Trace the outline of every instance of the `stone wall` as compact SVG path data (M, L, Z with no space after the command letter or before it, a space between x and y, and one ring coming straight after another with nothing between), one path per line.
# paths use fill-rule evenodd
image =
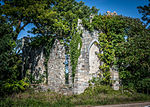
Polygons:
M50 53L50 57L48 61L48 85L50 89L55 91L58 92L60 91L60 87L61 89L65 84L65 51L64 44L61 44L60 41L56 40L52 48Z
M96 54L97 53L99 53L99 48L95 45L100 42L98 42L98 33L101 33L96 30L95 30L92 32L89 31L82 27L82 22L80 19L78 22L78 29L83 31L82 38L82 43L81 54L78 60L77 71L76 70L75 80L74 84L73 91L74 94L78 94L83 93L85 89L89 86L89 80L90 80L94 77L98 77L98 72L100 72L99 67L103 62L99 60L99 59ZM113 80L114 82L113 86L114 90L118 90L119 88L119 81L118 83L119 77L118 72L114 69L112 69L110 70L111 74L111 78L116 80Z
M94 32L90 32L82 27L82 22L83 21L79 20L79 24L78 25L80 29L82 29L83 32L82 37L82 43L81 54L78 60L77 70L76 72L74 86L74 90L73 88L74 94L79 94L84 92L84 91L89 85L88 81L92 78L92 75L96 74L96 71L97 73L99 69L98 68L97 64L101 64L99 63L101 62L96 60L95 64L93 64L94 69L90 73L90 67L93 67L91 66L90 65L89 58L89 54L91 47L95 44L93 43L98 42L98 34L99 32L95 30ZM95 50L94 49L92 54L94 54L96 53L94 52L98 50L98 49ZM96 59L98 59L94 57L98 57L95 54L94 56L93 58Z

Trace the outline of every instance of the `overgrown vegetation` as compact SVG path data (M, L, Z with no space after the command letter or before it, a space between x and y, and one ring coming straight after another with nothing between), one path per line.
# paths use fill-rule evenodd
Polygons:
M150 59L150 43L149 45L150 39L150 31L143 26L143 23L138 20L136 20L130 19L129 21L130 25L129 29L126 34L128 35L127 40L127 42L124 42L120 44L120 49L119 49L121 54L120 54L118 62L120 73L120 77L122 80L123 85L131 88L131 87L135 89L140 92L143 91L141 90L142 86L143 82L146 86L150 83L148 82L150 75L149 76L150 69L149 71L150 67L149 65L150 63L149 57ZM150 89L145 87L145 90L144 88L143 92L147 93L150 91ZM147 89L147 92L146 91Z
M0 106L8 106L10 105L12 107L20 106L25 107L30 106L40 106L47 107L45 106L56 107L73 107L79 105L98 105L115 104L130 103L137 102L150 101L150 96L142 94L137 93L133 91L131 93L129 90L125 90L122 94L122 91L114 91L111 87L103 85L103 86L90 87L85 90L85 92L79 95L66 96L52 92L35 92L30 90L30 91L13 95L4 99L0 99Z
M39 35L36 37L31 38L31 42L29 44L29 48L37 50L36 49L42 48L43 49L43 53L45 57L45 59L44 64L46 69L45 73L45 77L42 78L46 78L46 85L48 82L48 66L47 66L51 50L53 45L55 41L55 39L50 37L49 35L42 35L44 36ZM44 81L39 82L41 83ZM31 73L30 75L32 75ZM31 79L30 81L32 81Z
M148 28L138 19L135 19L127 17L115 15L96 15L93 19L91 24L87 25L97 30L103 31L99 34L99 43L96 45L100 48L100 53L97 54L99 58L103 63L100 67L101 72L99 74L100 78L98 79L101 85L102 84L111 85L113 81L111 81L110 74L110 68L112 68L118 70L120 75L121 84L126 88L131 88L136 90L139 92L143 92L148 94L150 90L148 87L149 87L149 79L150 75L149 71L150 67L149 68L150 61L149 63L150 53L150 43L149 45L150 39L150 32Z
M82 42L80 34L81 35L79 32L77 35L73 35L70 43L70 54L72 69L72 75L73 79L72 77L73 80L72 80L74 83L75 72L76 74L76 68L78 63L78 59L80 55L81 52Z
M17 92L24 91L28 84L23 81L22 76L21 67L22 59L21 61L21 56L16 49L17 45L13 38L15 34L15 32L13 32L13 28L12 27L3 16L0 16L0 62L1 60L0 65L0 96L2 96L6 94L12 94L13 92Z
M124 39L125 21L123 21L123 18L125 17L113 15L103 15L105 16L98 15L100 16L96 16L93 20L93 23L92 23L95 29L101 29L102 33L99 34L99 42L98 46L100 50L100 54L99 52L98 55L99 59L104 63L101 65L100 66L100 70L102 71L100 75L101 78L102 76L102 80L103 84L105 84L110 85L111 83L110 72L110 68L114 68L116 69L117 54L116 53L118 50L118 44L125 41Z
M22 54L21 45L19 49L15 50L18 36L23 29L28 25L30 24L34 25L34 26L30 32L36 35L36 37L32 38L31 43L28 45L34 48L43 48L44 46L44 53L46 58L45 63L46 69L47 67L47 62L49 58L49 53L54 41L57 39L61 41L66 41L66 44L70 44L72 45L67 47L72 49L69 49L76 53L76 55L72 55L75 53L69 52L68 53L68 54L72 53L71 54L73 70L74 71L72 75L73 77L75 74L75 70L80 51L80 49L76 50L75 50L78 43L75 42L80 42L80 45L82 45L81 42L80 34L78 32L76 28L78 19L83 19L88 20L89 17L91 13L97 13L98 11L99 10L94 7L91 8L87 6L82 2L79 2L79 3L74 0L51 0L53 1L45 0L41 0L37 1L33 0L24 0L20 1L16 0L3 0L4 4L0 6L0 13L3 18L9 26L6 26L8 30L2 29L6 27L5 26L2 21L1 24L2 32L1 36L5 38L3 38L1 38L1 43L2 49L6 48L10 46L9 52L8 53L7 50L2 50L1 54L2 55L1 60L4 61L0 64L2 64L1 68L1 82L4 82L9 83L9 81L5 81L5 80L10 79L9 73L14 74L13 76L17 76L11 80L10 81L15 81L15 83L13 84L16 84L16 81L26 79L28 68L27 66L23 67L23 62L25 64L28 59L24 62L20 61L22 60ZM32 74L31 72L30 74L30 78L28 82L33 84L33 81L37 83L41 82L39 81L35 81L35 79ZM5 59L4 58L11 59L13 60L5 63ZM76 37L78 38L79 41L76 41ZM7 52L8 56L4 55ZM5 74L9 75L6 78ZM2 39L6 39L8 40L4 41ZM3 66L7 68L8 69L4 69ZM46 78L48 75L46 71L46 73ZM2 84L2 89L4 88L5 89L3 85ZM14 51L18 51L18 53L16 52ZM8 64L8 66L6 65L4 64ZM17 86L17 85L13 85L13 86ZM3 92L5 92L4 89Z

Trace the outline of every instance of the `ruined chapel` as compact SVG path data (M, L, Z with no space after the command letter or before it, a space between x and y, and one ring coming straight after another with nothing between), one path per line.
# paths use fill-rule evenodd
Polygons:
M99 65L104 63L100 61L96 54L98 51L99 53L99 48L94 44L97 43L98 43L98 34L99 32L95 30L92 32L91 32L87 30L82 27L82 20L78 20L78 27L83 30L82 37L82 42L81 53L79 57L74 80L74 84L72 81L72 74L70 60L69 56L67 57L68 67L67 65L68 79L68 83L66 83L66 78L65 80L66 72L66 66L65 62L66 62L65 48L63 44L58 40L55 40L54 44L51 50L50 55L48 62L47 68L46 67L45 69L44 63L45 57L43 53L42 47L36 50L31 50L30 53L30 60L31 60L28 65L23 65L25 66L29 66L29 71L32 72L37 79L39 78L39 74L44 74L46 70L46 68L48 72L47 83L46 85L42 84L41 84L40 88L43 90L51 90L57 92L61 92L65 94L70 93L74 94L78 94L83 93L85 89L89 86L89 79L90 81L93 77L97 77L97 73L99 72ZM115 70L111 69L111 77L113 80L117 80L119 79L118 72ZM26 50L26 44L27 40L25 39L23 39L24 45L24 57L28 50ZM119 83L120 82L116 81L113 88L116 90L120 89L119 88ZM24 61L26 60L25 58Z

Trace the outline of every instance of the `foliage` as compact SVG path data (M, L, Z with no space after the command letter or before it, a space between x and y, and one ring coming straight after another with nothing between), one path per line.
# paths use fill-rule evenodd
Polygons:
M147 28L148 26L150 30L150 25L149 27L150 23L150 0L149 0L149 4L144 6L141 6L137 7L140 14L141 13L143 15L142 18L143 21L146 21Z
M88 87L83 94L97 95L97 94L101 93L106 94L110 94L108 95L120 92L118 90L118 92L112 89L110 86L106 85L97 85L89 87Z
M146 77L148 80L149 76L149 47L149 30L145 28L143 24L139 19L135 19L127 17L119 16L105 15L101 15L97 16L97 14L93 19L91 24L89 26L99 31L100 31L99 38L99 44L96 45L100 48L100 53L97 54L99 58L103 63L104 64L100 65L100 69L101 71L99 75L102 78L97 80L102 84L109 84L111 83L110 78L110 68L114 69L118 69L120 73L120 78L122 81L122 85L129 87L127 88L131 87L140 91L140 93L143 85L141 84L148 84L145 81ZM143 90L143 91L148 89L149 90L148 88L144 89Z
M139 92L150 94L150 78L145 78L140 81L138 81L138 83L137 86L138 84L137 88Z
M124 37L125 23L122 16L117 16L103 15L105 16L99 15L100 16L95 16L92 21L92 25L94 29L96 29L102 32L99 35L99 42L98 46L100 50L101 51L97 54L101 62L102 60L103 64L101 65L100 66L101 73L99 74L102 79L102 84L109 84L111 83L110 76L110 68L114 67L114 64L115 66L117 60L116 59L117 48L118 44L124 41Z
M5 17L1 17L2 21L1 19L0 28L0 32L1 36L0 41L0 60L4 62L1 62L0 65L0 69L1 77L2 81L3 79L11 77L15 78L20 74L17 71L17 69L20 69L15 65L19 65L21 63L20 61L22 60L18 59L18 58L16 54L14 49L16 45L14 41L13 42L12 38L14 35L14 33L12 31L12 27L8 24L7 24L5 19L3 18Z
M4 5L2 5L0 6L2 14L3 15L7 16L7 19L9 22L14 28L14 29L16 32L15 36L12 38L15 40L17 40L17 38L20 32L29 24L36 24L37 22L37 20L43 20L41 19L45 18L50 20L50 23L54 17L55 20L54 15L55 17L55 12L51 11L49 8L53 5L55 1L53 0L49 1L49 0L20 0L22 1L14 0L4 0Z
M50 21L49 22L49 24L52 24L56 18L56 14L55 12L51 10L51 6L55 4L55 2L54 0L48 1L50 0L37 0L39 1L31 0L24 0L20 1L16 0L4 0L4 5L1 5L0 7L1 11L0 11L2 16L7 16L5 17L7 21L10 25L12 28L13 26L13 31L15 32L13 36L12 35L12 39L15 45L15 42L17 42L17 39L19 34L27 25L31 24L36 26L40 21L45 22L44 20ZM39 39L40 45L44 45L46 49L45 48L44 52L47 58L48 51L50 50L48 45L52 46L50 44L51 42L48 44L48 41L51 41L51 39L50 40L46 40L46 37L44 37L40 40L37 36L37 44L35 42L35 47L38 44L38 41ZM42 42L46 42L45 45L43 44L42 43ZM20 55L18 55L17 58L22 56ZM17 67L18 67L18 65L14 65ZM47 63L47 59L46 61L45 63ZM25 76L24 74L22 77ZM27 70L26 67L25 69ZM18 75L20 74L15 74Z
M150 50L150 33L148 29L143 24L139 19L135 19L121 16L109 15L97 15L98 10L94 7L91 8L85 5L82 1L78 3L74 0L36 0L3 0L5 4L0 6L0 32L1 36L0 41L0 60L4 62L0 62L0 87L4 81L5 82L4 86L8 87L8 90L13 89L15 90L22 89L21 86L27 86L20 83L24 77L22 71L21 62L21 52L16 49L17 45L17 38L20 32L29 24L33 24L34 28L30 32L36 35L36 37L31 39L30 47L35 48L43 47L46 59L45 64L47 70L47 63L49 58L50 50L53 44L56 39L63 41L66 46L67 50L67 54L70 54L72 69L72 76L74 81L75 72L80 54L82 43L81 37L82 31L78 33L77 25L78 19L82 19L84 27L92 32L95 29L99 31L99 44L97 44L101 52L97 54L99 58L103 63L100 67L101 72L100 75L102 84L110 84L110 68L118 68L123 85L128 87L132 87L140 92L146 91L149 92L149 88L150 66L149 68L150 60ZM139 7L138 6L139 12L143 14L143 20L149 24L149 6ZM90 17L90 15L96 15L92 20ZM7 82L12 81L12 84ZM46 71L46 77L48 74Z
M51 38L55 39L59 39L63 41L64 41L66 49L67 50L71 49L70 50L70 52L66 50L66 54L70 54L72 69L72 75L73 79L74 79L77 63L80 53L78 48L78 44L79 42L81 46L82 45L81 42L80 33L78 33L77 28L76 30L77 26L78 19L88 19L90 15L90 14L95 13L95 15L98 11L99 10L94 7L91 8L85 5L84 4L83 2L79 2L79 3L74 0L57 0L53 5L50 10L55 12L54 17L48 19L44 17L41 17L41 19L37 19L37 23L35 23L36 28L33 28L31 32L42 36L51 36ZM80 48L81 50L81 47Z
M80 35L82 34L79 33L77 34L72 36L72 38L70 42L70 54L72 69L72 73L73 81L74 83L75 72L76 74L76 68L78 63L78 59L80 55L82 45L82 41Z
M41 74L41 73L38 74L38 78L35 73L30 74L32 73L28 71L30 70L27 70L26 73L26 75L24 79L26 83L27 82L29 84L38 84L47 82L47 81L46 75L47 77L46 72L47 74L46 70L45 72Z
M92 77L92 78L89 82L89 86L93 86L92 85L94 86L101 85L109 85L107 86L111 85L112 81L110 81L110 76L108 71L108 77ZM109 84L105 84L107 83L104 81L109 81ZM98 75L103 75L101 73Z
M76 26L78 19L89 18L90 14L99 12L97 11L99 10L94 7L91 8L85 5L84 6L84 2L79 2L79 3L74 0L57 0L50 9L50 10L55 12L55 14L53 14L53 17L47 17L50 19L48 19L44 17L40 17L43 19L37 19L37 23L35 24L36 28L33 29L33 32L42 35L50 35L56 38L60 38L63 39L69 37L71 37L73 33L72 31L75 31L76 27Z
M134 19L128 19L128 30L126 34L128 38L127 37L127 41L120 44L120 48L119 49L121 54L120 54L118 63L120 72L120 77L122 80L122 84L127 86L130 87L132 86L133 88L138 90L140 91L142 91L138 89L143 87L139 87L142 81L144 82L145 79L149 79L150 76L149 73L150 66L149 68L150 58L150 54L149 56L150 50L150 43L149 45L150 39L150 33L148 29L146 29L144 25L138 20ZM146 90L145 88L143 91Z
M39 1L31 0L24 0L20 1L16 0L4 0L4 5L1 5L1 9L2 15L5 15L7 19L13 28L16 33L12 39L16 41L19 34L27 25L32 24L34 25L33 29L30 32L36 35L41 36L45 36L41 39L38 39L38 36L35 45L35 47L37 43L39 46L41 42L44 47L44 50L46 57L45 65L47 66L48 57L50 52L50 48L52 44L51 40L58 39L64 40L65 39L68 43L66 44L69 44L71 37L76 34L78 35L76 28L77 21L80 17L80 19L85 19L89 17L91 13L97 13L98 11L99 10L94 7L91 8L85 5L84 6L84 2L79 2L79 3L74 0L50 0L52 1L46 0L37 0ZM48 38L47 42L43 38ZM44 41L47 43L45 44L42 42L40 41Z
M0 17L0 36L1 34L0 43L0 59L2 62L0 64L0 85L1 89L0 90L1 96L5 94L11 94L13 92L18 92L20 90L24 90L24 87L26 83L22 80L21 63L22 63L21 58L19 54L15 48L16 46L15 40L14 42L13 38L16 32L13 32L13 30L12 26L10 26L9 22L8 24L5 17L4 16Z
M47 65L50 54L50 51L54 43L54 38L52 38L49 36L37 36L35 37L29 37L23 38L26 40L25 45L24 51L22 51L26 54L24 54L25 60L25 64L24 68L25 72L25 78L26 82L34 84L45 83L47 83L48 79L48 73L47 69L48 69ZM32 70L29 70L29 64L32 60L31 56L32 57L31 53L32 55L33 53L31 52L34 52L35 57L33 58L35 58L40 54L42 54L37 52L37 50L39 50L40 48L40 52L44 51L43 52L44 56L45 56L44 63L46 71L44 71L41 75L40 73L36 74L35 72L32 72ZM36 61L38 60L33 60ZM35 76L38 75L37 77Z
M15 81L13 81L9 79L6 81L2 81L0 84L2 84L1 88L2 87L0 90L0 91L2 95L6 94L4 95L9 94L11 94L15 92L16 93L20 92L21 91L25 91L28 86L29 88L29 84L27 83L23 80Z

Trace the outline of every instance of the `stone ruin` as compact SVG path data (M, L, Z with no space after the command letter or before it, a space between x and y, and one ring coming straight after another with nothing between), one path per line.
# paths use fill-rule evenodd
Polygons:
M89 86L89 80L93 79L92 78L92 77L96 77L98 76L98 72L100 72L99 65L104 64L99 59L96 54L99 50L95 43L98 43L98 34L99 32L95 30L96 31L91 32L82 27L82 22L80 19L78 22L78 29L80 29L83 31L82 36L82 43L81 54L78 60L75 77L74 79L74 83L72 83L72 75L70 60L69 55L67 59L68 65L67 69L68 73L68 83L66 83L65 74L66 76L66 61L65 48L63 44L58 40L55 40L54 44L51 50L50 55L48 62L47 71L48 71L47 84L43 84L46 82L46 78L43 79L43 83L40 84L40 88L44 91L51 90L56 92L60 92L64 94L78 94L83 93L85 89ZM28 60L29 64L25 64L22 66L28 66L28 70L34 75L36 79L39 79L39 74L45 74L46 70L44 63L45 58L43 53L43 49L42 47L38 49L34 50L31 50L27 49L25 43L28 42L27 39L23 39L24 41L24 46L23 50L24 56L23 62L24 61ZM119 81L118 83L119 78L117 70L111 69L111 76L112 80L116 80L116 81L113 85L114 90L118 90L119 88ZM25 56L30 56L27 60Z

